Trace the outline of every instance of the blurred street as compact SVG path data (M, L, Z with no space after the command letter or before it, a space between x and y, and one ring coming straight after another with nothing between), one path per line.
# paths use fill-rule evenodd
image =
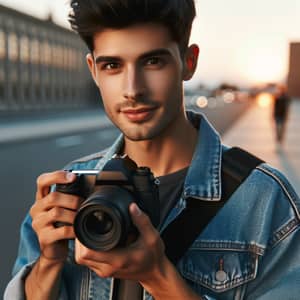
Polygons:
M223 135L223 143L224 143L230 146L239 146L263 159L271 165L282 171L287 177L293 185L296 191L300 196L300 138L299 134L300 128L300 100L292 102L284 140L282 145L277 145L275 137L275 130L272 118L272 105L262 107L256 104L251 107L234 125L234 126Z

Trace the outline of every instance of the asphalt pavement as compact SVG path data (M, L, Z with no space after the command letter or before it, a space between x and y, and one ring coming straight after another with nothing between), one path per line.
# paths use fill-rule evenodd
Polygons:
M246 113L234 123L234 126L223 135L223 142L230 146L239 146L261 158L271 165L283 172L292 184L299 196L300 194L300 115L300 100L294 100L290 106L289 117L287 121L287 126L284 139L282 144L276 143L274 123L272 117L272 105L264 106L260 106L256 104L250 107Z

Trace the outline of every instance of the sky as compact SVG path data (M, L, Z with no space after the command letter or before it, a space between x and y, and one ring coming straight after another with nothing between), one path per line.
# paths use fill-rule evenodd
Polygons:
M192 87L200 83L210 86L214 86L224 82L247 87L254 84L272 82L285 82L288 73L289 55L289 42L300 42L300 0L251 0L246 1L236 0L196 0L197 16L192 30L191 42L200 45L200 56L197 71L192 81L188 84ZM67 22L68 0L0 0L0 4L11 7L40 18L45 18L51 10L55 22L62 26L69 27Z

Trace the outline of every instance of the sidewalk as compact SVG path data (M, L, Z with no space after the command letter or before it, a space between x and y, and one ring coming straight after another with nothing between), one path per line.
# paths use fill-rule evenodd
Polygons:
M112 124L102 109L94 110L74 111L64 112L56 114L48 114L45 112L41 113L33 118L25 118L19 117L11 118L8 120L0 120L0 145L2 144L14 142L26 141L34 139L47 138L51 136L69 135L80 132L85 132L93 130L100 130L112 126Z
M272 121L272 106L264 107L260 107L256 104L252 107L236 122L234 126L225 133L222 138L224 144L231 146L239 146L263 159L268 163L283 172L291 182L298 195L300 195L300 101L293 101L290 110L289 119L287 125L285 138L281 146L276 144L275 136L275 132Z

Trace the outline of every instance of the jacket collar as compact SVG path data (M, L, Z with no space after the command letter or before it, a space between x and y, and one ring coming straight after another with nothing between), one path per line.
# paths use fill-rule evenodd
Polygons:
M217 201L221 199L221 167L222 147L219 135L209 122L204 115L190 111L187 111L187 116L190 121L198 130L198 140L191 164L188 171L184 186L184 198L188 198L190 197L208 201ZM101 158L95 168L101 170L105 164L115 153L119 153L123 147L124 143L124 138L122 133L108 150L102 159Z
M184 197L189 198L190 197L205 200L217 201L221 199L221 169L222 147L220 137L219 135L209 122L204 115L189 111L187 113L188 118L191 122L198 130L198 140L192 160L184 185Z

